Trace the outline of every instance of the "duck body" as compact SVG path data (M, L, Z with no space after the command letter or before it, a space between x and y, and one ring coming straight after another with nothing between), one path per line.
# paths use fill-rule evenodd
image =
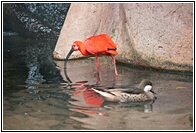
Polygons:
M91 88L96 92L99 93L106 101L115 102L140 102L149 101L153 100L153 102L156 98L154 94L155 94L153 90L152 89L152 83L148 80L143 80L140 84L139 88L137 87L132 87L128 89L114 89L104 90Z

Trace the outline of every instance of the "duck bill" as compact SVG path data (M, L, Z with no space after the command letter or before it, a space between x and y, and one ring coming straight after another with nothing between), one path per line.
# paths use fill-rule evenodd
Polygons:
M156 94L153 89L149 90L154 94Z
M66 65L67 63L69 58L74 51L74 50L75 49L71 48L65 59L65 63L64 66L66 69Z

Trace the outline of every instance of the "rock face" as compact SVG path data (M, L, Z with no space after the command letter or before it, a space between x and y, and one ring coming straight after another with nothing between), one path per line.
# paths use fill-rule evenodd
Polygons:
M184 71L192 71L193 57L193 3L120 3L96 3L94 4L71 4L64 25L62 29L55 49L53 53L54 58L60 59L64 59L70 49L73 42L77 40L83 41L87 38L93 35L97 35L103 33L110 35L117 46L118 55L116 57L117 61L125 63L130 63L132 64L160 69ZM77 58L82 56L79 52L75 52L71 58Z
M9 31L13 31L23 36L23 37L34 38L38 39L39 37L41 38L58 37L59 33L64 21L65 16L70 4L66 3L16 3L3 3L3 19L4 23L3 24L3 28L4 32Z

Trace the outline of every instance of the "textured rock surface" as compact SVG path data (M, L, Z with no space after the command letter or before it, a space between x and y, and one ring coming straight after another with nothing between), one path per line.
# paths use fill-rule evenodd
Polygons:
M79 40L83 41L90 36L105 33L111 36L116 44L119 53L116 57L117 61L127 63L161 69L187 71L192 71L193 55L193 4L189 3L127 3L122 4L116 3L98 3L94 4L71 4L63 27L53 54L54 58L63 59L65 58L72 44L75 40ZM79 52L75 52L72 57L79 57L83 56Z
M64 21L65 16L70 4L68 3L3 3L3 30L4 32L8 31L12 31L17 33L25 37L33 38L37 38L41 37L44 38L58 37L59 33Z

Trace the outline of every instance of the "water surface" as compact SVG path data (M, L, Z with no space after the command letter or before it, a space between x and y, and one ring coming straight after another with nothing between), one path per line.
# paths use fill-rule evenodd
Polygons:
M98 77L94 58L78 60L70 60L67 65L67 74L73 83L69 83L64 73L64 61L56 61L52 59L52 54L56 40L51 39L37 40L26 39L16 35L14 36L4 36L3 45L3 129L6 130L89 130L93 129L98 130L192 130L193 102L193 77L191 73L183 73L165 72L150 70L143 68L139 68L132 66L125 66L117 63L117 69L120 76L115 77L111 57L100 57L99 59L101 66ZM150 79L153 83L153 88L156 93L157 98L154 103L117 103L105 102L102 97L89 88L95 87L107 89L113 88L127 88L139 84L142 79Z

